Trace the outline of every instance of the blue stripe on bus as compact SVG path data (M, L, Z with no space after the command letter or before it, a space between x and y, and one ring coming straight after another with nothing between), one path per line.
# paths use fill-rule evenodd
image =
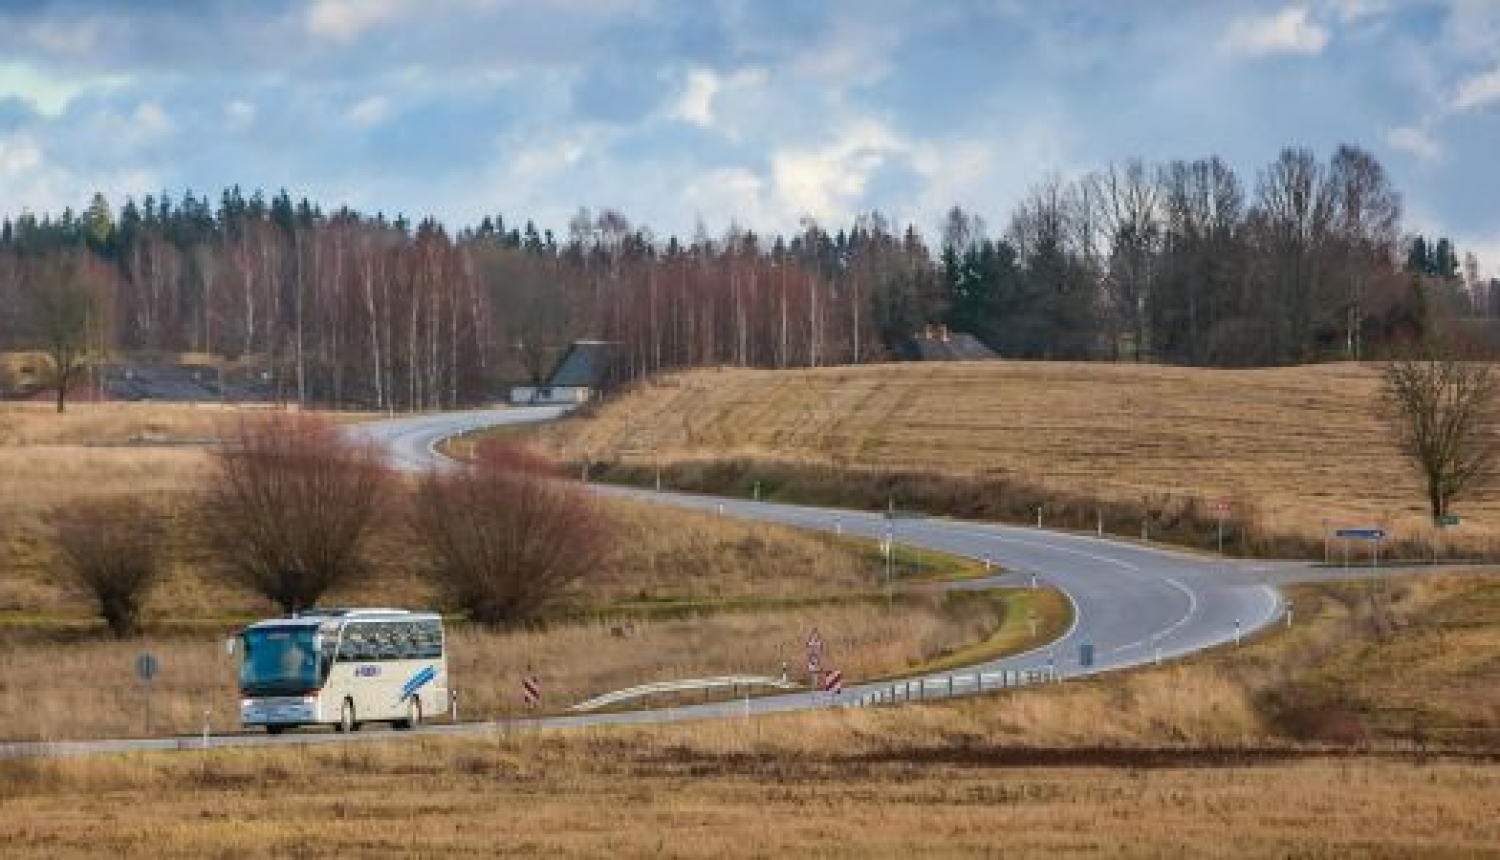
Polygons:
M435 679L437 672L436 667L430 666L421 670L404 684L402 694L402 700L409 698L423 686Z

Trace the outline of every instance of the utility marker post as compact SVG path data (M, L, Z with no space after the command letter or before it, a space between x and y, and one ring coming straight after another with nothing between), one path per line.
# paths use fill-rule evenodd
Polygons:
M135 666L136 674L144 683L144 712L145 734L149 736L152 730L151 707L153 680L159 672L159 661L151 652L142 652L137 658Z
M1230 501L1226 499L1220 499L1213 504L1216 520L1217 542L1217 553L1222 556L1224 551L1224 522L1226 515L1230 512L1231 505Z
M1043 527L1043 505L1037 505L1036 510L1036 527L1039 529Z
M1102 538L1103 534L1103 521L1102 510L1096 509L1096 537Z
M893 529L888 527L882 538L880 546L885 562L886 596L889 604L893 599L893 570L894 538Z

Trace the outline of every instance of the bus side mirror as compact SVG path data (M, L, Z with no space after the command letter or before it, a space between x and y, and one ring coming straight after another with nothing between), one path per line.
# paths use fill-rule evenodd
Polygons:
M236 648L236 640L233 638L228 638L224 640L224 646L226 654L232 656L235 654Z

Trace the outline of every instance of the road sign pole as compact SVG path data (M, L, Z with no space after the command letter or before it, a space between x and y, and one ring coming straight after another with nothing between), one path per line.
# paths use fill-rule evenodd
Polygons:
M1217 518L1217 550L1220 555L1223 555L1224 524L1222 511Z

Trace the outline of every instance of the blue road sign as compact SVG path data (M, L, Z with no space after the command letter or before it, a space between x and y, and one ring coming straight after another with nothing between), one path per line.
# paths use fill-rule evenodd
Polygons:
M159 668L159 663L156 657L148 651L139 655L136 662L136 674L143 680L150 681L158 674Z
M1383 529L1370 527L1362 527L1360 528L1343 528L1335 531L1335 535L1340 538L1360 540L1368 540L1377 541L1382 539L1387 535Z

